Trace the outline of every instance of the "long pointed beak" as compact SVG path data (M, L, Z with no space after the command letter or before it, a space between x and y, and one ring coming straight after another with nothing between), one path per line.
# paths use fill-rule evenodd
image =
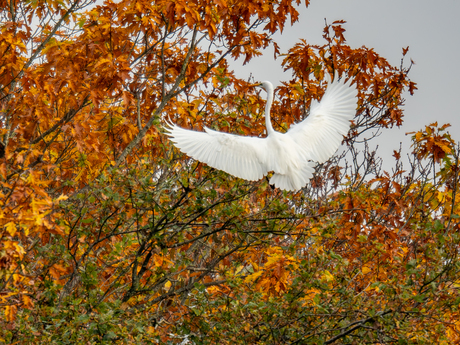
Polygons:
M259 87L263 84L259 82L257 83L256 83L248 85L248 87Z

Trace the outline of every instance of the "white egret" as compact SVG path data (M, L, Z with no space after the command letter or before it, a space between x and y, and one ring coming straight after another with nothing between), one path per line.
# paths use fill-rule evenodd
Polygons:
M252 181L260 179L270 171L275 172L269 182L280 189L296 191L305 186L313 174L316 163L322 163L328 160L337 150L350 127L350 121L355 115L357 104L357 89L351 85L351 78L347 83L338 81L338 77L336 72L333 83L327 74L328 87L320 102L312 100L309 116L299 123L293 125L286 133L274 132L270 119L270 111L273 100L273 85L267 81L257 84L267 92L268 96L265 109L265 115L267 134L266 138L242 136L216 131L204 127L205 132L184 129L168 122L167 132L175 146L188 155L217 169L222 170L237 177Z

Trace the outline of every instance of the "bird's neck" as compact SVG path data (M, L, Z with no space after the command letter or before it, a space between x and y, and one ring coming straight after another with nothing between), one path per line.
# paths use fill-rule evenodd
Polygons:
M265 112L265 119L266 123L267 135L269 135L274 132L274 130L271 123L270 114L271 107L273 100L273 91L269 92L268 91L267 103L266 101Z

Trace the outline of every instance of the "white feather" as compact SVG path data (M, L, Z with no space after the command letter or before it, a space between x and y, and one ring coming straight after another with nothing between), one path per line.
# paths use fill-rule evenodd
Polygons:
M174 124L168 123L167 130L176 147L190 156L195 159L205 163L217 169L225 171L233 175L247 180L254 181L263 177L268 171L265 165L267 151L266 148L266 142L263 138L239 136L231 134L215 131L205 127L205 132L201 132L183 129Z
M350 126L350 121L355 115L357 103L356 99L357 93L356 88L350 86L350 82L341 84L335 74L334 82L330 84L322 98L320 103L314 102L311 107L309 116L301 122L292 126L287 133L302 147L306 158L321 163L327 161L336 151L342 142L343 136L347 134Z
M267 138L246 137L215 131L205 127L205 132L187 130L169 122L166 128L168 134L176 147L188 155L217 169L222 170L237 177L252 181L260 179L270 171L275 171L269 182L284 190L299 190L306 185L313 174L315 162L323 163L333 155L340 145L350 126L350 120L354 117L357 104L357 89L351 86L351 80L346 83L340 82L336 73L334 81L330 83L320 103L313 100L309 116L301 122L292 126L285 134L273 130L270 120L270 110L273 99L273 85L269 82L263 82L259 85L267 91L266 118Z

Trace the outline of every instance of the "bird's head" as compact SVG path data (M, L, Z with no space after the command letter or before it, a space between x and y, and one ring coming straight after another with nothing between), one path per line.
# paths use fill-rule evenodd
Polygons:
M260 87L265 90L268 94L272 94L274 89L274 88L272 83L268 81L262 81L262 82L254 84L251 86Z

